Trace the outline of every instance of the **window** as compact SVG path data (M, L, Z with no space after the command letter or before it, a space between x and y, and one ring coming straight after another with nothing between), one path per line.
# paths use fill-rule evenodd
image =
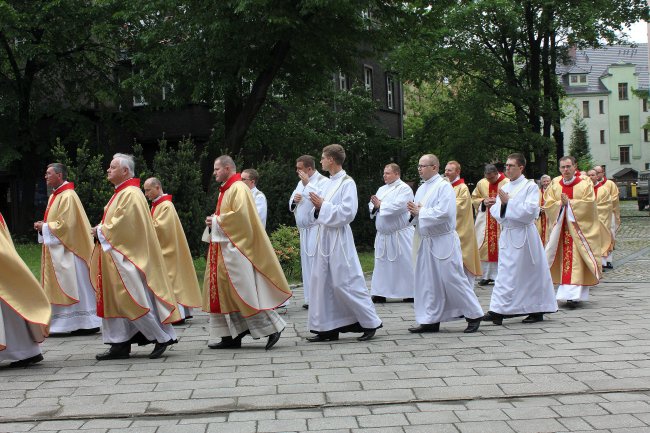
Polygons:
M630 147L628 146L620 146L619 149L619 156L620 164L630 164Z
M650 141L649 139L650 137L649 130L644 128L643 130L644 132L644 142L648 142Z
M647 98L643 98L642 103L642 108L643 112L647 112L648 110L648 100Z
M584 101L582 102L583 118L588 118L590 117L589 110L589 101Z
M626 116L619 116L619 123L620 133L628 133L630 132L629 121L629 115L624 115Z
M605 144L606 143L605 138L605 130L600 130L600 142L601 144Z
M645 170L650 170L650 163L645 163Z
M348 78L347 77L345 73L339 72L339 89L342 90L348 90L349 88Z
M599 114L604 114L604 100L599 100Z
M574 85L578 86L583 85L587 85L587 75L585 74L571 74L570 77L570 85Z
M393 78L389 75L387 75L386 78L386 86L387 108L390 109L394 109L395 104L394 97L394 82Z
M364 84L366 91L368 91L372 96L373 88L373 71L372 67L366 66L364 66Z
M618 92L619 100L628 100L628 84L626 83L619 83L618 86Z

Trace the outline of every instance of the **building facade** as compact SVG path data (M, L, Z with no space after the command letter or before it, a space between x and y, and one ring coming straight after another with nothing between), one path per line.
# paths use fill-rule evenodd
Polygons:
M595 163L605 166L607 177L621 181L635 179L638 172L650 168L650 131L644 128L650 116L648 101L649 78L648 73L648 43L631 45L610 46L597 49L573 50L570 54L571 62L559 68L560 81L564 89L562 129L565 137L565 153L567 153L577 117L581 118L587 127L591 155Z

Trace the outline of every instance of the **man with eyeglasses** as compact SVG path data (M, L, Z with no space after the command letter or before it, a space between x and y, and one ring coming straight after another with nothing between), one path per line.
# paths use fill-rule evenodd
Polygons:
M253 168L242 170L241 179L250 189L254 199L258 214L262 222L263 227L266 228L267 212L267 200L265 194L256 187L259 179L259 173Z
M478 284L484 286L494 282L497 276L498 270L498 263L499 247L498 243L500 230L499 224L490 214L490 208L495 204L497 195L499 189L509 182L508 178L502 173L498 171L497 167L492 164L486 164L484 171L485 177L478 182L472 194L472 200L477 213L475 224L476 235L482 271L482 278Z
M612 202L612 212L610 226L612 241L612 247L608 256L603 259L603 267L609 269L613 269L612 258L612 252L615 247L616 234L621 224L619 196L619 190L616 184L606 177L604 166L597 166L593 168L596 173L598 181L598 186L599 190L607 190Z
M562 179L558 182L553 182L545 194L545 212L552 223L550 236L546 251L554 284L559 284L556 296L557 300L566 301L568 308L575 308L579 302L588 300L590 286L597 285L601 277L600 246L600 234L593 186L590 181L586 181L577 176L575 158L571 156L564 156L558 161Z
M484 319L501 326L503 318L528 315L522 323L534 323L543 321L543 314L557 312L557 302L555 298L554 288L542 243L535 225L535 221L539 214L539 191L535 182L527 180L523 174L527 159L521 154L515 153L508 156L505 168L510 182L499 189L496 202L490 209L491 216L501 225L500 243L499 269L492 293L489 310Z
M483 310L464 272L460 242L456 229L456 197L451 184L438 174L439 164L438 158L432 154L426 154L419 159L418 172L424 182L417 190L414 201L408 203L407 207L417 228L413 246L416 257L415 278L415 296L414 307L417 326L407 329L412 333L438 333L441 323L465 318L467 322L465 333L473 333L477 331L483 316Z

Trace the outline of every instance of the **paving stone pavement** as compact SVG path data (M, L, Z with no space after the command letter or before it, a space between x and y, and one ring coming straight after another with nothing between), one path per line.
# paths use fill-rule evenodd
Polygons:
M650 432L650 323L647 318L650 305L650 218L626 217L614 258L616 270L605 273L605 280L593 290L590 301L576 311L562 308L542 323L526 325L519 319L506 320L503 327L483 324L477 334L463 334L464 322L443 324L440 334L410 335L406 329L413 324L412 304L390 302L376 307L385 324L375 339L364 344L345 334L340 341L322 344L306 342L306 311L300 308L302 294L299 288L285 315L288 326L274 350L264 351L265 341L246 338L241 350L208 350L207 315L201 314L177 329L181 341L160 360L148 360L149 347L135 348L131 360L96 362L94 355L104 350L100 336L49 338L43 345L45 361L27 370L0 369L0 432L149 432L153 433L228 432L444 432ZM475 289L484 308L488 306L491 287Z

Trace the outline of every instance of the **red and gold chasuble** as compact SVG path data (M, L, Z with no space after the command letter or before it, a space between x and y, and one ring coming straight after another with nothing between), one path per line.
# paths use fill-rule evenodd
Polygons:
M487 215L486 234L488 245L488 262L498 262L498 244L499 230L497 221L492 217L489 211L486 211ZM504 173L499 173L499 179L493 184L490 182L488 192L490 198L496 198L498 194L499 185L505 177Z
M561 244L562 246L562 269L561 284L572 284L571 280L573 259L573 239L570 233L566 218L563 223ZM573 199L573 187L583 180L577 175L572 183L565 185L563 181L560 181L562 192L568 196L569 200Z
M161 204L166 201L172 201L172 195L168 194L164 194L156 201L152 204L151 211L151 215L153 216L157 207Z
M542 212L540 218L540 235L542 242L543 246L545 246L547 242L548 237L547 232L548 229L547 224L547 217L545 212ZM544 190L540 190L540 207L543 208L545 202L544 197Z

